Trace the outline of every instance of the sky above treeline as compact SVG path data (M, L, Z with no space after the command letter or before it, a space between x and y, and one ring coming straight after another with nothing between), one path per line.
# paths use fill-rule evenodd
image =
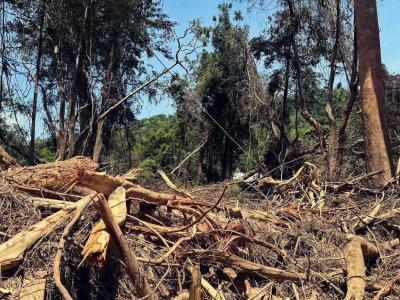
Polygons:
M382 57L382 61L391 73L400 73L400 21L399 17L400 5L400 0L377 0ZM197 19L204 25L209 25L213 24L213 17L218 15L218 5L227 1L217 0L163 0L163 6L164 10L169 16L171 20L177 23L176 28L177 35L181 35L189 25L192 20ZM273 13L275 9L274 1L269 1L270 3L263 12L249 10L245 0L241 3L239 0L233 3L233 11L240 10L244 18L242 23L249 26L250 32L250 38L262 34L265 24L266 16ZM145 100L142 106L142 109L138 116L139 119L159 114L173 114L175 111L171 99L165 98L157 104L151 103Z

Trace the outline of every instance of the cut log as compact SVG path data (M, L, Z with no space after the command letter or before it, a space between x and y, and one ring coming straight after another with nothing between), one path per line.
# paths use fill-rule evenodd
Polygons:
M2 272L12 269L18 266L23 259L23 256L26 250L30 248L36 241L54 231L57 227L68 219L74 211L69 209L67 209L56 212L43 220L31 226L27 229L19 233L4 243L0 245L0 267ZM79 207L84 204L93 198L95 194L93 194L83 198L75 204Z
M100 220L92 229L88 239L82 251L83 258L81 263L85 264L86 266L90 266L96 263L101 263L105 262L107 249L110 239L110 234L106 231L106 226L103 220ZM126 191L123 187L119 187L109 196L108 201L114 218L119 226L124 223L127 215L126 196Z
M366 278L365 270L366 272L365 262L365 258L370 258L377 257L379 254L377 247L361 237L352 235L349 235L349 241L344 248L343 253L345 259L347 270L347 292L345 300L360 300L364 299L366 284Z
M149 300L157 300L158 296L151 290L144 272L140 267L134 253L130 250L128 242L124 236L117 222L114 218L110 207L104 197L98 197L94 202L99 212L102 219L106 225L108 231L118 247L121 254L123 260L126 266L127 272L131 279L135 290L135 295L141 297L145 297Z
M85 157L75 157L65 161L59 161L51 163L34 166L24 167L17 167L11 168L6 171L0 173L2 175L11 180L16 182L22 186L36 188L46 188L55 191L66 191L82 177L85 173L85 171L93 171L99 166L89 158Z

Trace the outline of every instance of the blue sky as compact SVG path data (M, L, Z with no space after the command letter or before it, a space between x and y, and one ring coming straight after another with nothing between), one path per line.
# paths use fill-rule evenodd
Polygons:
M398 15L400 10L400 0L377 0L381 44L382 60L390 72L400 73L400 19ZM176 29L177 34L181 34L188 26L191 20L198 18L202 24L209 25L213 23L212 18L219 13L217 5L225 1L217 0L164 0L163 3L164 10L177 25ZM255 36L260 34L264 27L265 17L275 9L272 3L264 12L247 12L247 5L237 1L234 6L234 10L242 10L244 18L243 23L250 25L250 36ZM165 99L156 104L145 101L143 105L138 117L142 118L158 114L172 114L175 110L169 99Z

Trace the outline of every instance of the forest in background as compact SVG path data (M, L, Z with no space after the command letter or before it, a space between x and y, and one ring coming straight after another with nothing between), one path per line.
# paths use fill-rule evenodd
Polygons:
M365 155L359 89L359 68L353 3L347 0L278 0L271 15L266 19L263 34L249 39L249 26L243 25L241 12L233 10L230 3L221 4L213 25L205 27L196 19L180 38L174 32L175 25L163 11L161 1L61 1L42 0L38 1L2 1L0 143L24 165L61 160L78 155L91 156L105 170L115 174L137 167L152 171L162 169L170 172L189 155L194 152L175 173L183 182L195 184L220 181L231 178L235 172L245 173L254 170L264 174L270 173L279 178L287 178L306 161L316 162L324 171L324 176L332 180L363 172ZM393 161L399 157L400 135L400 74L389 74L383 65L382 75ZM157 101L160 94L173 100L177 112L170 116L156 116L141 120L136 119L140 99L147 98ZM269 9L268 2L248 0L248 9L255 10ZM163 67L159 73L148 64L149 57ZM37 127L45 128L46 136L38 136ZM175 50L171 50L171 42L177 45Z

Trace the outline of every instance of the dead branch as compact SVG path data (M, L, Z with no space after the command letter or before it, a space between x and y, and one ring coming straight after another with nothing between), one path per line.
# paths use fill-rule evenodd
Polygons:
M104 197L99 196L94 202L98 210L100 215L106 226L110 234L118 247L121 254L123 260L126 265L128 273L132 280L134 287L136 295L140 297L146 297L150 300L157 300L158 298L156 294L151 290L143 271L140 268L135 255L130 249L127 241L119 227L117 222L113 216L111 209Z
M239 269L243 272L246 272L252 274L257 273L266 277L270 279L277 280L288 280L297 281L306 280L306 275L302 273L287 271L280 269L266 266L243 259L235 255L228 253L219 251L195 250L182 255L185 256L192 256L203 261L209 261L207 262L215 261L221 263L226 266L233 267Z
M191 289L189 297L189 300L201 300L201 278L200 267L196 265L196 266L192 268L192 273L191 271L192 277L192 282Z
M57 252L54 258L53 269L53 276L55 284L61 294L65 300L73 300L69 293L62 283L61 281L61 277L60 273L61 269L61 259L66 239L69 235L72 228L76 223L79 219L84 209L92 202L93 198L97 197L97 195L91 195L86 197L81 200L82 202L78 208L76 209L74 214L71 220L64 229L57 248Z
M14 236L11 239L0 245L0 262L1 272L12 269L19 265L23 259L23 253L39 239L47 235L55 230L60 225L68 219L73 212L70 210L62 210L55 213ZM89 196L77 201L77 207L79 208L87 202L89 198Z
M193 196L186 190L182 188L178 188L168 177L163 171L159 170L158 171L158 172L168 186L169 187L178 194L179 194L182 196L187 197L193 200Z
M83 258L81 264L83 263L88 266L92 266L96 262L100 263L104 263L106 257L106 253L110 238L109 234L106 230L106 226L104 221L100 220L92 229L88 239L82 252ZM125 221L127 215L126 198L126 190L122 187L118 187L109 197L108 202L112 212L114 218L119 226Z
M398 274L391 279L379 290L377 294L373 299L374 300L379 300L383 298L383 297L389 293L392 287L396 282L400 280L400 274Z

